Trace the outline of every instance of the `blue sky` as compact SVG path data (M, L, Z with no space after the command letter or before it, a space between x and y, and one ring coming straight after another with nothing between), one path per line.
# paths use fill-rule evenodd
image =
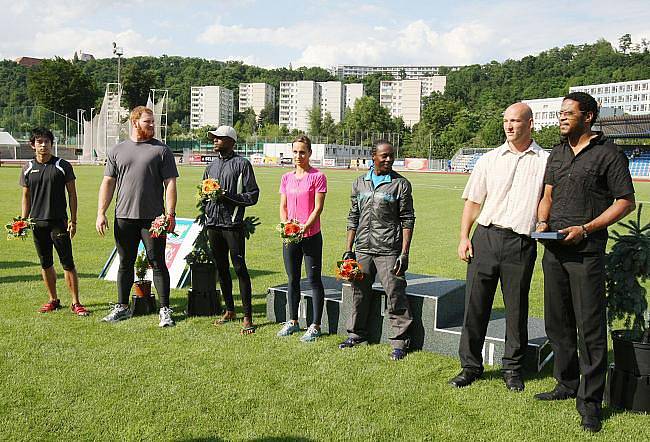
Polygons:
M0 28L0 58L13 59L20 56L71 58L76 49L91 53L100 59L111 56L113 40L123 47L126 57L138 55L179 55L221 60L239 60L264 67L295 66L329 66L337 64L409 64L460 65L518 58L568 43L579 44L603 38L615 43L622 34L630 33L635 42L650 38L650 8L647 0L593 1L514 1L510 0L445 2L437 1L295 1L217 0L213 1L163 0L156 1L48 0L0 0L3 22Z

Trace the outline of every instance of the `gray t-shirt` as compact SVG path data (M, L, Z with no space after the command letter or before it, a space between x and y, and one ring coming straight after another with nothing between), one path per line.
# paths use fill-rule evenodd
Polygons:
M164 213L163 195L164 189L163 183L166 179L179 176L173 155L170 148L155 138L144 142L135 142L129 139L113 147L108 154L104 175L116 178L117 199L116 197L115 218L140 219L152 219Z

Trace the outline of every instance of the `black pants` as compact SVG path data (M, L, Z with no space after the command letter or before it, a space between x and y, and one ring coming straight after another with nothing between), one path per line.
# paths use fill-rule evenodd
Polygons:
M577 393L577 409L583 415L599 415L605 386L607 363L606 303L604 278L605 270L605 252L582 253L573 251L566 247L546 248L543 259L544 283L545 327L554 355L554 377L564 387Z
M53 248L56 249L60 261L64 270L70 271L75 269L73 257L71 240L67 228L67 220L62 219L60 220L44 220L36 221L33 230L33 237L35 246L42 268L47 269L53 266Z
M506 334L504 354L501 368L509 370L521 370L528 342L527 319L528 321L529 290L536 257L536 242L527 236L518 234L508 229L502 229L495 226L486 227L478 225L472 238L474 256L468 265L465 304L465 314L459 349L459 353L462 367L478 371L483 371L482 352L497 285L500 281L504 299L506 318Z
M298 309L300 298L300 286L301 266L304 256L304 261L307 278L311 286L312 291L313 323L319 325L321 324L324 302L324 289L321 277L322 265L322 248L323 244L322 235L320 232L318 234L305 238L297 244L293 243L283 246L283 255L285 268L288 278L288 301L292 320L298 320Z
M234 269L239 281L239 286L245 317L252 317L252 294L251 281L245 260L245 239L243 230L241 227L229 229L208 226L207 233L210 246L214 257L220 284L222 294L228 311L235 311L234 301L232 291L232 279L230 273L229 254Z
M149 229L153 220L135 219L119 219L115 219L114 230L117 250L120 258L120 264L117 277L118 299L119 304L128 304L131 290L134 280L134 266L138 252L139 240L143 242L149 263L153 270L153 282L160 299L161 307L169 307L170 278L165 259L166 237L152 238Z

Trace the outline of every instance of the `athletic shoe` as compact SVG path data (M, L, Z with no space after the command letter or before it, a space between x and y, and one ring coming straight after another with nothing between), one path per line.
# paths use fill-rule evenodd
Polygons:
M173 320L171 315L173 311L171 308L167 307L161 307L159 313L159 317L160 321L159 323L159 327L170 327L175 326L175 322Z
M339 349L353 348L353 347L367 344L367 340L363 339L355 339L349 336L346 340L339 344Z
M126 307L120 304L115 304L111 312L101 320L107 322L114 323L118 322L122 320L128 319L131 317L131 313L128 307Z
M57 310L61 308L60 301L59 299L55 299L57 300L49 301L39 308L38 312L44 313L53 311Z
M305 342L312 342L314 341L321 336L321 331L312 324L308 328L304 335L300 338L300 341Z
M405 358L407 353L404 349L396 348L394 348L390 356L392 361L396 361L401 360Z
M90 313L83 305L79 304L72 304L71 307L71 311L75 314L79 316L88 316Z
M294 324L292 321L288 321L283 324L283 326L281 330L277 332L277 336L282 337L288 336L291 335L296 332L300 331L300 328L298 324Z

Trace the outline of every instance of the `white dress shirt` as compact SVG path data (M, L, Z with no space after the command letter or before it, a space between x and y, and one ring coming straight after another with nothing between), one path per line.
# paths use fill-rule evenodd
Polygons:
M492 224L503 228L510 229L519 234L529 235L534 231L537 218L537 207L542 195L544 174L549 153L545 151L533 141L526 151L520 152L510 146L507 140L503 145L488 152L479 158L475 166L461 198L483 205L477 222L486 227Z

